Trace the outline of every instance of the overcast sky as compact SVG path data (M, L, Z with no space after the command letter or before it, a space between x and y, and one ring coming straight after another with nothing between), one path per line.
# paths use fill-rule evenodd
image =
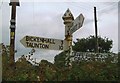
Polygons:
M65 28L63 22L62 17L66 10L69 8L75 18L81 13L84 15L85 19L85 21L82 28L76 31L73 35L73 40L76 41L76 38L85 38L89 36L90 35L94 35L94 7L95 5L97 9L98 29L98 35L104 37L108 37L108 38L113 40L113 47L111 51L116 52L114 53L118 52L118 2L37 2L34 0L30 2L20 2L20 7L17 7L17 16L16 21L17 19L16 36L16 50L18 51L16 54L16 58L20 57L20 55L27 54L32 49L25 48L20 42L20 41L23 37L27 35L34 36L49 38L62 39L64 39L65 32ZM11 8L8 4L10 3L6 2L4 2L0 4L0 11L2 11L2 42L7 45L9 44L9 37L10 27L9 29L10 23ZM36 52L33 58L36 58L38 62L39 61L42 59L45 59L49 61L53 62L54 58L55 55L60 53L61 51L46 50L36 49ZM118 0L114 0L116 1ZM0 25L1 27L1 23Z

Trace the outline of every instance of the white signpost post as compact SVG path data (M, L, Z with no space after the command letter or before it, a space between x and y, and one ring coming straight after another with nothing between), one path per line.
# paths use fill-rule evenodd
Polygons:
M24 46L28 48L33 48L42 49L55 50L66 50L67 49L66 44L67 44L66 40L62 40L56 39L47 38L32 36L25 36L24 38L19 41L24 45L22 46Z
M72 57L72 36L73 38L72 34L77 30L82 27L84 21L84 17L81 13L74 21L74 18L70 10L68 8L67 10L63 16L64 17L62 17L64 22L65 28L65 40L69 43L67 45L69 48L69 52L65 55L67 55L66 59L66 63L68 66L72 65L70 64L72 60L71 55Z
M84 17L81 13L73 22L73 25L70 30L70 34L72 34L77 30L82 27L84 21Z

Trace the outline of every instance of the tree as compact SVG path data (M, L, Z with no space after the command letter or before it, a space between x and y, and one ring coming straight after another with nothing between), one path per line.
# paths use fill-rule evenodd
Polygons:
M90 36L87 38L77 39L77 42L74 42L73 50L75 51L82 52L95 52L96 38L94 36ZM103 38L99 36L98 39L99 48L99 52L104 53L104 52L107 53L111 51L109 50L113 47L112 46L113 41L105 37L106 38Z
M66 53L68 52L63 51L63 52L57 55L56 55L54 59L55 63L54 63L55 65L58 69L56 74L57 80L65 80L72 81L70 80L79 81L84 81L86 80L91 81L95 80L96 81L112 80L114 81L118 79L118 73L117 75L118 69L118 67L116 63L113 63L111 62L112 60L109 54L110 50L112 47L112 40L108 39L109 38L104 38L98 37L99 43L99 50L100 52L104 52L108 53L108 58L106 58L107 61L106 62L94 61L87 62L83 61L79 62L73 61L72 64L72 68L68 70L67 71L67 67L65 67L65 63ZM80 52L95 52L95 38L94 36L90 36L87 38L77 39L77 42L74 42L73 50L78 52L82 51ZM94 55L93 57L95 57Z

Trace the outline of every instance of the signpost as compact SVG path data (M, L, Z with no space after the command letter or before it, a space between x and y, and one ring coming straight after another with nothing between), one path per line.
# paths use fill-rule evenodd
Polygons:
M67 49L66 44L67 44L66 40L62 40L56 39L47 38L32 36L25 36L24 38L19 41L24 45L22 46L24 46L28 48L33 48L42 49L55 50L66 50Z
M72 34L80 28L82 27L84 21L84 17L81 13L73 22L73 25L70 30L70 34Z
M72 34L80 28L82 27L84 21L84 17L81 13L74 21L74 18L70 10L68 8L67 10L63 16L62 18L63 18L65 26L65 38L64 40L56 39L47 38L32 36L26 36L22 39L20 41L23 45L24 47L31 48L43 49L54 50L68 50L67 56L66 60L69 60L65 62L67 63L65 64L70 65L70 63L72 59L70 60L71 55L72 57Z
M84 17L81 13L74 21L74 18L70 10L68 8L67 10L63 16L62 18L63 18L65 26L65 40L68 42L67 45L69 49L69 51L67 55L66 62L67 65L70 66L70 62L72 61L72 58L70 58L72 55L72 34L77 30L82 27L84 21Z
M66 59L65 57L66 62L65 65L67 66L71 66L70 62L70 58L69 57L71 56L72 52L72 34L70 34L70 30L73 24L72 23L74 20L74 18L70 10L68 8L67 10L63 16L62 19L64 20L65 30L65 40L67 41L68 53L66 55Z

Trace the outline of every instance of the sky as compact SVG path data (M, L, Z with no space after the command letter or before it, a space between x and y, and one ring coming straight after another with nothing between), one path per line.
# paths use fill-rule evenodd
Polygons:
M92 2L93 1L87 2L87 0L83 1L67 1L65 0L56 2L58 1L56 0L55 2L54 0L50 2L48 0L43 2L41 1L34 0L23 2L25 1L21 0L20 5L20 7L17 7L16 20L16 35L15 44L17 52L15 55L16 60L22 55L27 55L31 49L29 48L25 48L20 42L20 41L23 37L27 35L34 36L42 37L46 38L63 39L65 38L65 26L64 26L62 17L66 10L69 8L75 18L82 13L84 15L85 19L83 26L73 34L73 41L76 41L76 38L85 38L89 36L89 35L93 35L95 34L94 31L94 6L95 6L97 10L98 28L98 35L103 37L108 37L108 38L113 40L113 49L112 47L111 51L117 53L118 51L118 0L112 0L115 2L111 2L108 0L103 0L107 2L98 2L100 1ZM3 13L0 13L0 15L2 19L0 19L0 34L2 34L2 38L0 42L4 42L4 44L9 45L9 41L10 27L9 29L10 24L11 12L11 8L9 5L9 4L8 0L7 0L0 3L0 11ZM49 50L35 49L36 51L34 55L31 57L36 58L37 62L38 62L42 59L48 60L48 61L52 62L54 61L54 57L62 51Z

